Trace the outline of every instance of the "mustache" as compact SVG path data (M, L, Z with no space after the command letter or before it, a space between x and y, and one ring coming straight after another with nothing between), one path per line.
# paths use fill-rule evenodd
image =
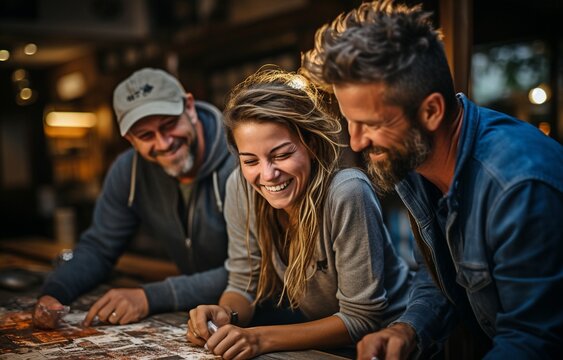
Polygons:
M387 148L382 147L374 145L364 150L363 151L364 156L369 159L369 155L374 154L372 155L377 155L389 152Z
M182 145L187 144L187 141L184 139L177 139L179 138L175 139L174 140L167 149L163 150L156 150L154 149L149 152L149 156L155 158L159 156L165 155L169 153L172 153L179 149Z

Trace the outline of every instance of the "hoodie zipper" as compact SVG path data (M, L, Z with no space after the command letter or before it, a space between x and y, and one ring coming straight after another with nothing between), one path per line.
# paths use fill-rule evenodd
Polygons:
M194 215L195 201L194 194L197 194L198 183L196 181L189 197L188 206L188 210L186 234L185 243L186 248L189 262L188 266L191 270L192 273L195 272L196 268L194 257L193 244L193 219Z
M197 194L197 182L196 182L191 192L189 200L188 213L187 226L186 233L185 244L188 254L188 258L190 262L190 266L195 273L195 265L193 245L193 219L194 215L195 203L194 194ZM213 192L215 199L216 205L220 213L223 213L223 203L220 195L219 188L219 183L217 171L214 171L212 175L213 188Z

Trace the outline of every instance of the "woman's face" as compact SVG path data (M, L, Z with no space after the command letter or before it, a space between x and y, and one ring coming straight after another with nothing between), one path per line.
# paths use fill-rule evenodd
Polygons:
M234 139L238 150L242 173L245 178L254 188L257 192L265 198L272 207L285 210L289 214L292 208L303 194L307 186L311 172L311 158L310 154L297 135L293 133L284 125L270 122L263 123L251 122L246 122L235 128L233 132Z

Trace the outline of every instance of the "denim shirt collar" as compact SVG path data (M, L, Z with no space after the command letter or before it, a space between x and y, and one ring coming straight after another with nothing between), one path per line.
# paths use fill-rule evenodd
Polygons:
M446 194L445 198L450 198L457 190L461 176L461 173L465 164L471 156L475 143L476 133L477 135L479 117L476 113L479 111L478 107L468 100L465 94L458 92L457 97L464 111L456 158L453 181L451 186Z
M462 93L458 93L457 97L464 110L461 130L460 134L452 185L449 189L447 194L438 202L443 206L443 202L447 202L450 209L457 208L455 198L451 196L455 194L458 188L463 168L466 163L471 156L475 143L475 139L478 128L478 114L475 113L480 110ZM409 203L407 206L412 214L424 223L431 220L431 210L428 208L429 202L424 195L413 189L416 188L420 189L424 187L425 180L417 173L412 171L407 177L396 185L397 192ZM416 201L410 201L410 200L419 199Z

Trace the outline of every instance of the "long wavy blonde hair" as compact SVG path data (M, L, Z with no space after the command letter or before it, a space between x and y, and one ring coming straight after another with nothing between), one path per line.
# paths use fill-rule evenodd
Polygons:
M261 262L256 301L278 297L278 306L286 297L291 308L296 308L306 291L307 269L315 254L315 250L319 235L319 223L327 190L336 168L340 151L338 140L341 126L336 116L326 109L322 93L301 75L287 72L271 67L264 67L241 83L232 90L226 106L224 123L228 142L233 152L238 156L238 149L232 133L239 125L250 122L260 123L273 122L284 125L297 136L312 156L312 164L310 178L302 197L297 200L296 207L298 216L290 219L286 229L280 223L280 210L275 209L261 196L253 196L256 221L256 231L258 244L261 252ZM273 250L275 246L288 263L284 278L280 280L276 275L273 265ZM247 213L247 245L249 240L248 218L251 213Z

